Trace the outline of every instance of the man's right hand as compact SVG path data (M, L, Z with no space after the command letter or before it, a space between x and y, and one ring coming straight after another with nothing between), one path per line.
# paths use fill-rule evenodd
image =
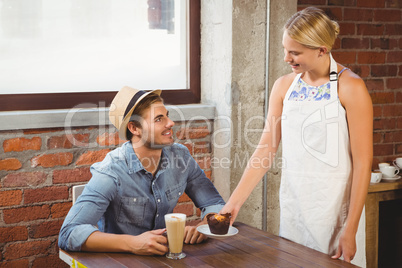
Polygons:
M163 255L168 252L167 241L167 237L162 234L167 230L165 229L158 229L156 230L148 231L141 234L137 236L129 236L127 242L131 252L138 255Z

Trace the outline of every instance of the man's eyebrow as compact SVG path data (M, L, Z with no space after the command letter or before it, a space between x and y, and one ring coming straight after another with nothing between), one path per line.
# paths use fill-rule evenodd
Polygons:
M156 116L153 118L155 119L165 116L162 114L160 114Z

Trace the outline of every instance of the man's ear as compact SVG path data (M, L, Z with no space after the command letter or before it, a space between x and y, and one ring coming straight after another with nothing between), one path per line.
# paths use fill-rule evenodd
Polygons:
M133 122L129 122L127 126L128 129L132 134L136 136L140 135L141 131L141 128L137 127Z

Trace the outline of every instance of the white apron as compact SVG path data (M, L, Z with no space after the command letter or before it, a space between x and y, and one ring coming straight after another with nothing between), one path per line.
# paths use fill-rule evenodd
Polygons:
M336 253L340 234L347 218L349 206L352 175L352 164L348 128L345 111L338 98L337 81L337 65L330 54L331 61L330 90L330 99L317 101L288 101L290 95L302 74L297 75L287 92L283 105L282 123L282 136L283 164L280 191L280 236L332 256ZM358 234L356 238L358 251L354 259L359 266L365 267L364 212L359 224Z

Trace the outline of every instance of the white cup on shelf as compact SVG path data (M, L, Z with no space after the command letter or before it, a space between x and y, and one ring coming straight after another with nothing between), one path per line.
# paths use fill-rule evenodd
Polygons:
M402 169L402 157L400 157L396 158L393 162L394 166L399 169Z
M384 166L380 167L380 170L384 177L387 178L392 178L396 176L399 172L399 168L398 170L395 166L388 165L390 166Z

